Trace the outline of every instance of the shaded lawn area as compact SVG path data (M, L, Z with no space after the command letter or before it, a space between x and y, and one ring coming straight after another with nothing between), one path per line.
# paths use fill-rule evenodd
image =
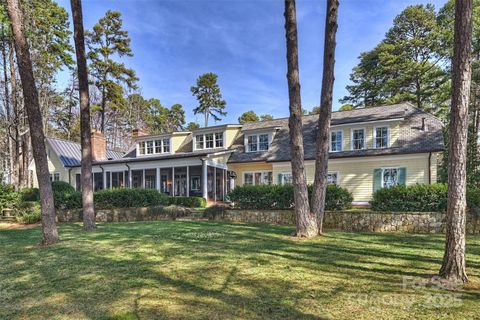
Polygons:
M97 232L85 234L79 224L60 224L61 244L47 248L37 247L41 232L39 228L20 230L0 230L0 319L215 319L346 319L396 319L400 318L449 319L474 319L479 317L480 303L480 236L468 237L468 271L472 282L462 289L453 291L433 286L413 286L411 282L425 280L438 272L443 252L443 235L370 234L331 232L325 237L309 240L297 240L291 237L294 228L281 226L178 221L158 221L152 222L99 224ZM409 277L406 288L402 287L403 276Z

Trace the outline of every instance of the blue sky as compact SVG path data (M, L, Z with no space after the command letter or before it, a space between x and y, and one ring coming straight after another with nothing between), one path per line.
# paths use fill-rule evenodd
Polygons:
M201 73L210 72L218 73L220 86L227 105L228 116L219 123L236 123L238 118L244 111L253 110L258 114L268 113L278 117L288 116L288 96L287 92L285 36L283 11L284 2L280 0L127 0L120 1L102 0L83 0L84 25L89 30L108 9L120 11L123 17L124 27L130 34L134 56L123 60L127 65L136 70L142 94L147 98L158 98L166 107L178 103L183 105L187 115L187 121L197 121L202 124L202 116L193 114L192 109L197 105L189 90ZM422 1L418 0L340 0L335 69L334 110L341 106L338 100L346 94L345 86L349 83L349 75L360 53L371 49L382 39L395 18L406 6L421 3L433 3L438 10L446 1L442 0ZM321 84L325 12L325 0L297 0L297 12L299 39L299 57L303 107L308 110L319 104ZM60 4L70 12L69 0L60 0Z

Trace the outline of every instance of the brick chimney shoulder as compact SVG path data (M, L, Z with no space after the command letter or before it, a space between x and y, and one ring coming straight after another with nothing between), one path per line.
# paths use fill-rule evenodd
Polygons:
M106 140L104 135L101 131L94 129L91 134L92 154L92 160L95 161L99 161L106 160Z

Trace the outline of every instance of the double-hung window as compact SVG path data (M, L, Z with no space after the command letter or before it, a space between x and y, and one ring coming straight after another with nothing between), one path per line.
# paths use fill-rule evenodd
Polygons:
M141 141L140 143L139 141L139 153L140 155L144 155L145 153L145 148L146 144L145 141Z
M205 134L205 148L208 149L214 148L214 134L212 133L208 133L210 134Z
M146 144L146 153L147 155L154 154L154 142L152 141L147 141Z
M388 127L376 127L374 131L374 138L375 148L387 148L388 146Z
M352 132L352 149L355 150L360 150L365 149L365 129L353 129Z
M291 172L287 172L285 173L280 173L278 177L278 184L283 185L287 184L291 184L293 183L293 179L292 174Z
M162 140L155 140L155 153L157 153L157 154L162 152Z
M203 143L204 145L204 135L202 134L198 135L196 135L195 139L196 143L195 145L197 150L200 150L204 148Z
M272 176L273 178L273 175L271 171L263 171L259 172L245 172L244 175L244 185L271 185L273 181Z
M248 135L247 138L247 152L266 151L268 151L269 147L269 135L267 134L260 134L258 135Z
M374 169L374 192L381 188L388 188L393 187L399 185L406 185L406 168L402 167L391 167L389 168L384 168Z
M327 175L327 183L329 184L333 184L338 185L338 172L329 172Z
M170 151L170 139L166 138L164 139L162 139L162 145L163 153L169 153Z
M219 132L215 133L215 146L216 148L220 148L224 146L223 139L223 132Z
M247 137L247 148L248 152L256 152L257 150L257 135L251 135Z
M342 150L342 135L343 137L342 131L332 131L331 134L331 146L330 150L333 152L343 151Z

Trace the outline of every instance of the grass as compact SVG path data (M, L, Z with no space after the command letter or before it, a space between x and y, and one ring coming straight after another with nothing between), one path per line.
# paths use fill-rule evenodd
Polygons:
M179 221L159 221L153 222L99 224L97 232L85 234L79 224L60 224L61 244L45 248L37 245L41 235L40 228L17 230L0 230L0 319L268 319L400 319L414 318L433 319L474 319L479 317L480 299L480 236L468 237L468 272L472 281L462 289L450 290L437 285L419 286L437 272L441 262L443 246L443 235L370 234L331 232L325 237L312 240L298 240L291 237L292 228L280 226ZM402 286L404 277L408 277L407 287Z

